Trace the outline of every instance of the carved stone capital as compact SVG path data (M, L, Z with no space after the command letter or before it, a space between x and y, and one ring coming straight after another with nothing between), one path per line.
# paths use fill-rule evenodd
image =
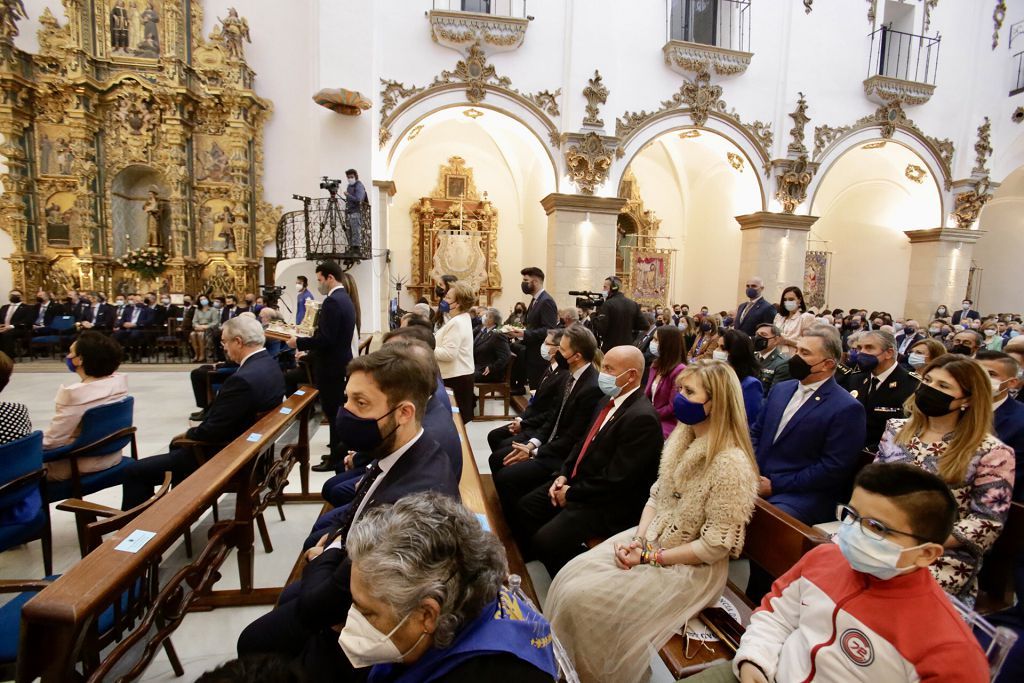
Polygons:
M898 101L905 105L919 105L928 102L935 90L935 86L911 81L876 75L863 81L864 91L868 100L877 104L883 105L891 102Z
M492 54L516 49L522 44L529 21L525 18L505 17L467 12L438 10L431 10L428 14L432 40L439 44L468 56L469 47L477 43L488 53Z
M552 193L541 199L541 204L548 216L556 211L587 212L602 214L616 215L620 213L627 202L627 198L613 197L600 197L558 193Z
M735 216L735 220L739 223L741 231L761 229L791 230L808 232L819 217L761 211L745 215Z
M670 40L663 48L665 62L676 72L684 75L713 71L718 75L733 75L745 73L754 53L739 51L708 45L676 40Z
M924 243L931 242L955 242L974 243L986 233L985 231L954 228L939 227L935 228L903 231L912 244Z

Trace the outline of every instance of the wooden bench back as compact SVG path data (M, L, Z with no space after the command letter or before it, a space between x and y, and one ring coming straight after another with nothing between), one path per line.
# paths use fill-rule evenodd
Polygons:
M825 534L807 525L760 498L756 498L754 516L747 527L744 548L744 556L776 579L790 569L807 552L816 546L830 541Z
M150 576L169 546L225 491L240 478L247 478L254 459L270 448L297 418L309 415L318 392L307 385L301 395L293 395L223 449L178 486L117 532L26 604L22 611L22 631L16 680L26 683L40 677L44 683L71 681L88 628L94 628L99 615L142 577ZM252 529L230 519L214 524L207 547L199 557L165 582L139 626L120 643L87 678L101 681L110 668L156 625L157 631L147 649L150 658L161 640L169 636L184 617L192 601L216 582L218 568L232 547L248 544L251 553ZM134 554L114 549L117 545L135 531L148 531L156 534ZM138 675L148 662L146 657L131 670ZM252 504L239 496L238 506Z

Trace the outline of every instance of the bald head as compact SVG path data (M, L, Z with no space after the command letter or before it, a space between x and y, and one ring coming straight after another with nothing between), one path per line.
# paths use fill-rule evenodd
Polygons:
M604 356L601 371L617 378L616 384L621 387L623 393L633 390L639 386L645 365L643 354L638 348L630 345L612 347Z
M1004 352L1024 353L1024 335L1012 338L1004 347Z

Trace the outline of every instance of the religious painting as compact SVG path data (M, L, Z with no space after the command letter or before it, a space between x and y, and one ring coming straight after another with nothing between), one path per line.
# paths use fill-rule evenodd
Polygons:
M466 178L463 176L455 176L449 175L446 180L446 198L451 199L461 199L465 198L466 192Z
M47 243L52 246L71 246L72 234L80 227L81 222L80 215L75 205L75 195L71 192L56 192L48 197L43 208L46 239Z
M72 176L75 157L72 145L71 129L65 126L40 123L36 125L38 170L41 176Z
M667 305L669 301L669 290L672 254L672 250L650 249L635 249L632 253L632 272L630 297L639 303L653 306L658 304Z
M231 183L228 147L225 138L215 136L196 134L195 139L195 177L197 181L212 183ZM244 151L236 150L235 154L239 156L240 160L244 161Z
M805 271L803 291L806 306L819 311L825 306L827 299L828 269L830 252L820 251L807 251L805 258Z
M235 227L236 223L244 221L244 216L236 215L231 201L223 199L209 199L200 206L199 216L201 248L205 251L211 253L232 253L236 251Z
M164 17L162 0L107 0L105 26L107 30L106 40L110 56L149 59L158 59L161 55L162 49L161 28Z

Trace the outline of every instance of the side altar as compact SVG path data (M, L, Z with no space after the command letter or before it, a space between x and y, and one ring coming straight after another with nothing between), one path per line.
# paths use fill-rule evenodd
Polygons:
M255 75L244 59L245 44L251 41L247 21L231 8L204 40L202 0L63 0L64 16L58 18L47 8L40 17L39 54L29 54L15 47L13 39L26 12L21 2L0 3L0 150L8 170L0 176L0 227L11 235L15 248L10 260L15 286L30 292L41 286L60 293L72 287L111 293L135 291L192 292L211 288L215 294L255 291L264 244L273 241L280 211L263 200L263 129L273 107L254 91ZM159 251L158 269L132 267L142 248Z

